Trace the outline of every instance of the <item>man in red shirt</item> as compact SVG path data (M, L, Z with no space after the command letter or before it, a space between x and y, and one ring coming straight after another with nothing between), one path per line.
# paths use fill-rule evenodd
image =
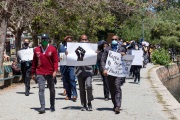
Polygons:
M49 37L47 34L42 34L41 39L41 45L40 45L34 49L34 55L33 59L32 68L31 75L32 73L32 79L36 79L39 87L39 98L41 106L40 110L39 111L40 114L45 113L45 99L44 95L45 85L46 79L47 81L50 92L50 105L51 105L50 109L52 112L55 111L55 106L54 108L55 100L55 92L54 83L54 79L58 70L58 55L57 51L55 47L49 44L48 45ZM36 78L35 76L36 74Z

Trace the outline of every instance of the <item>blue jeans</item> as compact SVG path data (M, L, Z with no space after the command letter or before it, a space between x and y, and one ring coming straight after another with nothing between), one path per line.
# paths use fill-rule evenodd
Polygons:
M63 74L63 82L64 82L67 95L67 97L71 98L71 96L76 97L77 97L76 84L74 71L74 67L72 66L66 66L66 67Z

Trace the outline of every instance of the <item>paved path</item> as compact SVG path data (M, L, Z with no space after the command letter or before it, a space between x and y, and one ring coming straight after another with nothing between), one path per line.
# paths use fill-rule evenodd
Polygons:
M133 83L133 79L127 79L126 82L122 87L123 96L122 103L122 109L120 114L116 115L112 110L113 106L111 100L107 101L104 101L103 94L103 90L102 81L95 79L93 82L93 92L95 100L92 103L93 107L93 111L80 111L81 105L80 107L80 102L79 97L76 103L69 100L67 101L63 99L66 98L60 94L63 92L62 83L58 77L58 82L56 86L56 111L52 113L49 110L49 91L46 87L45 95L46 99L46 114L38 114L37 110L40 106L39 102L37 85L32 82L31 87L31 92L30 96L25 97L24 92L24 86L25 85L21 84L16 87L11 87L4 90L0 90L0 120L74 120L101 120L99 119L106 120L170 120L175 118L165 110L163 106L158 99L156 93L153 88L149 79L148 78L148 70L153 67L150 63L146 68L141 69L141 84L139 85ZM77 89L79 88L77 85Z

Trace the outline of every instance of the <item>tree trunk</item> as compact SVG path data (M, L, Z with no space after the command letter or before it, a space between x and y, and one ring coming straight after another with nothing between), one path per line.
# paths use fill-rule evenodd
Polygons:
M0 57L1 55L0 60L0 66L2 69L3 58L4 46L6 38L7 30L7 26L8 18L7 17L3 17L2 20L0 28Z
M32 33L33 44L33 48L34 47L38 46L39 42L38 44L38 34L34 33Z
M21 37L24 29L22 27L21 29L17 29L16 33L15 34L15 43L16 49L16 53L17 55L17 51L21 49Z

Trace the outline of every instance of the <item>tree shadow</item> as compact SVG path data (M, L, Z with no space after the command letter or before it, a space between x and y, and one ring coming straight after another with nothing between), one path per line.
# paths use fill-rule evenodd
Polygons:
M62 109L69 110L79 110L83 107L77 106L70 106L66 107L62 108Z

